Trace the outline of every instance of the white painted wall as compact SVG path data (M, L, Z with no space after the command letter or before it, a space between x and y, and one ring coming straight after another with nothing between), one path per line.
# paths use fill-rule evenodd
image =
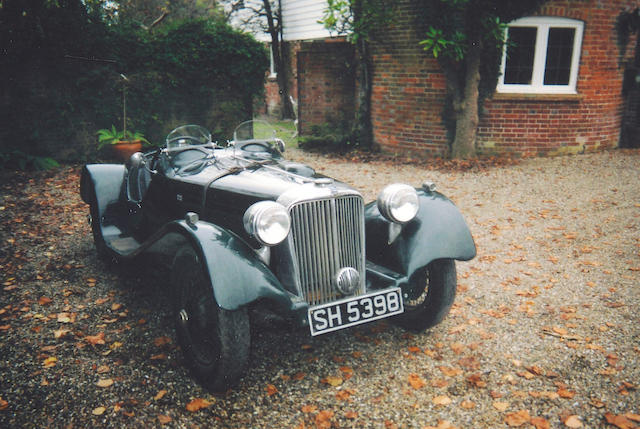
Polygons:
M331 37L330 32L318 21L322 19L324 11L327 7L326 0L281 0L284 27L283 30L283 39L286 41L318 39Z

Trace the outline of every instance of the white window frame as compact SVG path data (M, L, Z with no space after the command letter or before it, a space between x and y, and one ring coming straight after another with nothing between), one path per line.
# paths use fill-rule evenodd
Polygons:
M531 84L505 84L504 80L507 50L507 45L504 46L501 67L501 74L497 88L498 93L528 93L551 94L577 94L577 81L580 61L584 22L572 19L557 17L526 17L511 22L508 26L525 27L532 27L537 29L537 33ZM569 83L565 85L544 85L544 78L549 28L570 28L575 29L574 43L570 68ZM508 36L505 30L505 42Z

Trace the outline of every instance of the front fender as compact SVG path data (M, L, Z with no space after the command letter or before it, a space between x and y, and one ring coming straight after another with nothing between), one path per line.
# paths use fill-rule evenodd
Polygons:
M215 299L219 306L227 310L234 310L261 299L266 299L284 310L294 310L294 305L285 289L269 268L261 261L257 255L243 240L233 233L223 228L200 220L194 226L182 220L172 222L165 227L162 236L148 247L148 251L169 254L174 254L179 246L187 243L193 247L200 257L203 267L210 279Z
M459 210L448 198L437 192L427 192L423 190L418 190L419 204L419 211L415 218L403 226L399 235L394 240L390 235L390 223L379 212L375 202L368 204L365 209L366 247L367 259L372 262L409 278L418 270L434 260L446 258L462 260L470 260L476 256L476 247L468 227Z

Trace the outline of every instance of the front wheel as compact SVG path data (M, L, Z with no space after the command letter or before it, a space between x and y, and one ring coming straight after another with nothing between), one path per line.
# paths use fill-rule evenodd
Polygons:
M179 250L175 258L171 275L171 283L175 293L175 308L177 337L188 365L199 381L206 387L213 391L219 392L227 390L241 378L248 360L250 345L250 331L248 314L246 308L230 311L220 308L215 301L211 285L198 256L191 247L187 246Z
M417 272L411 277L410 282L418 287L414 289L418 291L413 297L406 298L404 304L405 312L395 318L395 323L406 329L420 332L441 322L448 313L455 299L457 281L456 274L455 261L451 259L441 259L432 262Z

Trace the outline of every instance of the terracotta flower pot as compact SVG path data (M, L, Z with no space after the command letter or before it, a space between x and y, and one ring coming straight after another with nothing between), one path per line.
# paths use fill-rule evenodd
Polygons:
M117 142L112 145L113 150L117 158L124 162L128 160L132 154L136 152L140 152L142 148L142 140L134 140L132 141L121 141Z

